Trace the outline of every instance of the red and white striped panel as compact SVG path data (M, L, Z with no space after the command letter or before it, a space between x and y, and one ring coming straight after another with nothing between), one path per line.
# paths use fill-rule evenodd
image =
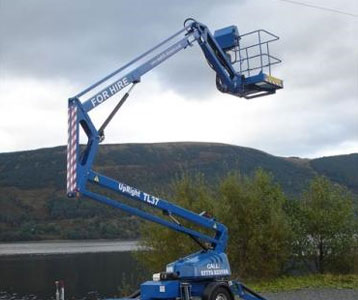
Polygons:
M68 133L67 156L67 194L74 194L77 190L77 144L78 146L77 137L77 132L78 128L77 123L77 106L71 104L68 109Z

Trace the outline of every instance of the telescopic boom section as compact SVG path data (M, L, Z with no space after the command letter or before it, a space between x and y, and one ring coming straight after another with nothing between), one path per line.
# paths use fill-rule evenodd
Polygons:
M125 75L121 76L103 89L83 102L83 109L87 112L104 102L132 83L136 83L140 81L142 76L174 55L181 50L192 44L197 38L196 32L192 31L189 32L191 26L187 26L159 44L112 73L102 79L77 95L75 98L81 97L88 93L95 88L117 75L125 73ZM148 59L153 53L169 43L172 44L164 50L160 51L159 53ZM130 68L144 60L147 59L144 63L140 64L139 66L128 72ZM186 32L185 36L177 40L184 32Z

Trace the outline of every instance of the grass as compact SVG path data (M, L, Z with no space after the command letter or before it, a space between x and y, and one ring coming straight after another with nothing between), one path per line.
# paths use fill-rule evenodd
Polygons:
M292 276L283 277L267 281L253 282L247 285L258 292L275 292L288 291L300 289L311 288L321 288L344 289L358 289L358 275L340 275L326 274L322 275L318 274L316 275L311 275L294 277Z

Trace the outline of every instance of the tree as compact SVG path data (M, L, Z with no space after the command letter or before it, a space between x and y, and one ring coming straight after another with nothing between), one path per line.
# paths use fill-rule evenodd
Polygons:
M186 175L173 183L173 201L181 206L197 212L205 211L213 212L218 221L228 226L230 236L228 247L228 252L233 272L242 276L251 277L265 277L274 276L280 273L288 256L290 230L283 207L286 200L279 186L273 182L272 176L262 170L258 170L253 177L243 177L237 174L228 175L221 183L216 198L213 197L214 191L210 191L202 176L197 176L193 179ZM141 264L151 271L156 272L161 271L166 264L198 250L198 246L189 239L178 233L158 225L145 222L142 226L141 245L148 250L135 252L135 256Z
M221 195L220 208L218 211L219 219L228 226L230 236L228 252L233 272L241 276L255 278L276 276L281 272L286 262L289 255L289 248L291 232L284 209L283 209L286 199L280 187L274 183L271 175L259 168L256 172L253 177L245 177L238 174L232 174L222 181L220 188Z
M144 222L141 226L141 237L140 244L146 251L136 251L134 254L135 258L148 270L152 272L164 271L165 265L169 263L198 250L198 245L189 238L182 234L154 223ZM172 191L171 202L175 203L192 211L199 213L203 211L213 211L213 202L211 194L204 180L203 176L198 175L193 178L186 174L172 183L171 188ZM186 225L194 229L199 229L195 226L189 225L184 220L181 224Z
M318 176L313 179L308 188L304 193L301 200L300 211L298 215L298 219L300 224L301 238L303 237L304 242L300 251L305 259L313 259L317 271L323 273L328 271L339 272L350 272L354 269L353 262L357 257L356 248L357 229L353 206L352 197L346 189L336 184L331 183L328 179L322 176Z

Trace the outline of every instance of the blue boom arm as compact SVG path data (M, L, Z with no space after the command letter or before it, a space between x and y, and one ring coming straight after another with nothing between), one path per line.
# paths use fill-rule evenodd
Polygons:
M74 97L69 99L68 114L67 177L67 197L75 197L83 195L105 204L188 235L202 247L203 251L196 253L167 265L166 274L176 274L174 278L197 280L211 280L215 278L227 278L231 273L229 263L225 252L228 238L227 227L204 213L196 213L188 210L123 183L98 173L92 169L93 163L100 144L104 138L104 130L119 109L129 96L133 87L141 81L142 76L180 51L197 42L201 48L209 65L216 72L216 85L219 91L248 99L274 93L283 86L282 81L271 76L271 65L281 61L270 55L268 43L279 38L265 31L259 30L245 35L239 36L236 25L217 30L213 36L206 26L189 18L184 24L184 28L159 44L97 82ZM128 86L130 87L101 126L97 129L89 116L89 112ZM164 213L163 217L110 198L90 186L95 186L111 191L145 205L158 209ZM248 300L253 299L263 299L239 283L235 283L230 289L237 285L236 294ZM244 36L257 34L259 43L246 47L240 46L240 41ZM203 228L211 230L211 234L201 232L185 226L180 223L181 218ZM81 147L79 143L79 132L81 128L87 137L87 144ZM259 48L259 54L249 54L249 48ZM252 66L252 60L260 57L260 66ZM201 293L202 283L192 293ZM271 37L265 40L261 38L265 32ZM263 72L268 68L268 74ZM150 283L149 288L154 286Z
M260 30L249 33L250 35L258 33L259 42L244 48L240 48L240 37L236 26L232 26L216 31L214 37L206 26L192 19L188 19L191 23L159 44L97 82L75 96L74 98L80 98L115 76L126 71L168 43L173 43L163 51L136 67L84 101L82 105L85 111L88 112L114 95L130 84L140 82L142 76L146 73L162 63L175 54L189 46L192 46L195 41L199 44L210 66L215 71L217 76L216 80L217 88L222 92L249 99L255 97L275 93L276 90L282 88L283 84L282 80L275 78L271 75L271 65L281 62L279 59L270 55L268 46L270 42L277 40L278 37L266 31ZM258 57L262 58L259 65L254 67L250 67L249 62ZM274 38L263 41L261 37L261 31ZM248 49L255 49L257 46L259 53L253 56L249 55ZM260 68L260 72L256 76L251 76L250 71ZM230 60L230 53L235 55L235 60ZM264 74L264 69L269 67L269 74ZM234 65L239 65L239 70L235 70ZM184 32L185 36L176 41ZM267 51L264 53L262 47L266 47ZM242 51L246 52L246 56L242 56ZM263 61L262 57L266 58L266 62ZM243 68L244 63L247 67Z
M154 68L181 50L191 45L192 42L196 39L195 32L190 32L183 38L171 45L163 51L141 64L141 65L115 81L88 99L84 101L83 106L84 110L87 112L91 110L111 97L130 84L139 82L141 80L141 76ZM132 66L145 58L164 45L172 41L180 35L187 31L189 27L186 27L173 35L148 51L141 55L122 67L105 77L74 97L77 98L83 96L95 88L116 75L128 69Z
M80 194L140 217L194 237L197 241L201 240L212 245L208 248L221 252L225 251L227 240L227 228L212 218L208 218L205 214L201 215L180 207L167 201L144 192L123 183L102 175L92 170L93 162L101 140L101 135L95 127L78 99L70 99L69 114L69 130L68 153L67 178L67 196L74 197ZM89 189L88 183L92 183L100 186L100 187L114 191L121 195L158 209L171 218L171 221L154 215L147 212L120 202L90 190ZM214 237L209 236L181 225L175 217L179 217L206 228L214 230L216 233ZM87 136L88 140L85 149L81 152L78 138L79 132L79 126L81 126Z

